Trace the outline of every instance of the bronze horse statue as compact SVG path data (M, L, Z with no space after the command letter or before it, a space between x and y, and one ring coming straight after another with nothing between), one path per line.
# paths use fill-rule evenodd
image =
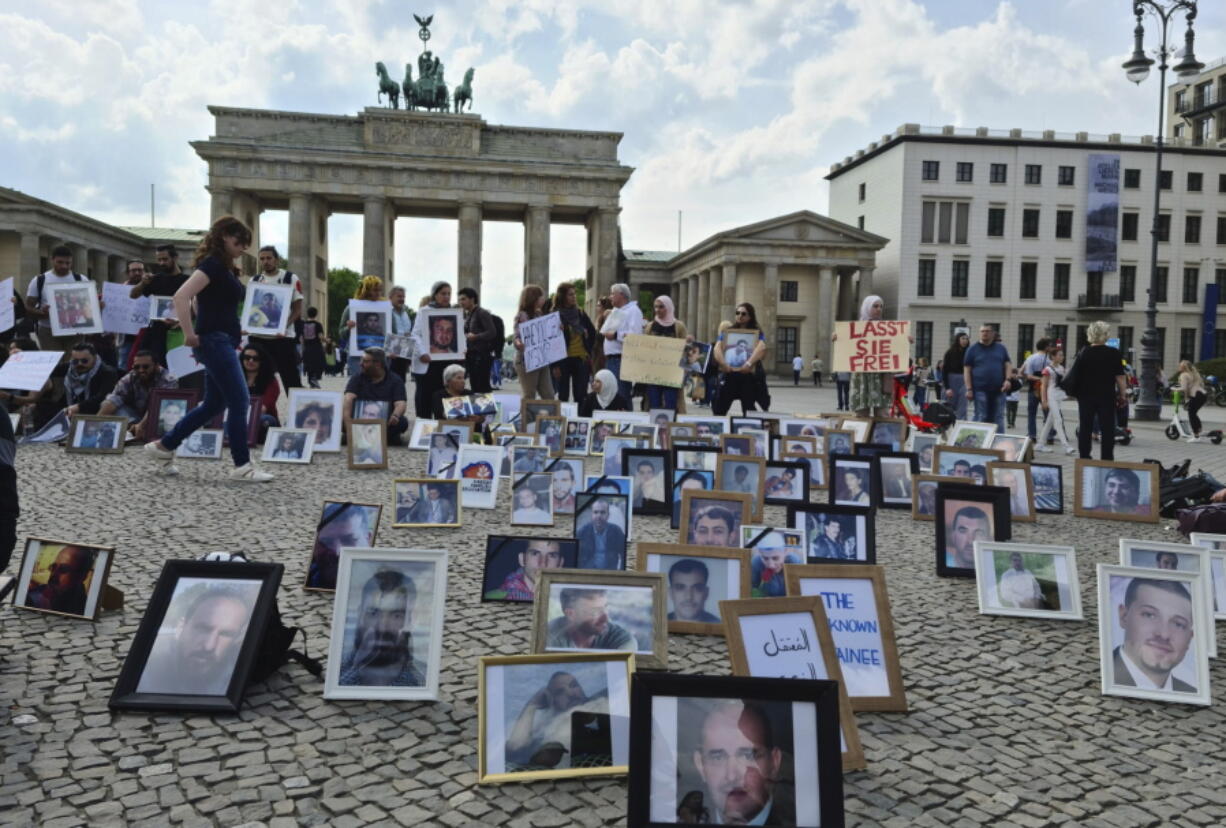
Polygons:
M400 86L389 77L387 70L383 62L380 61L376 63L376 72L379 78L379 87L378 100L381 104L383 95L387 94L392 108L398 110L399 104ZM406 107L408 102L406 99Z
M470 112L472 107L472 82L475 71L471 66L466 72L462 84L457 87L454 92L454 112L459 113L463 111L464 104L467 103Z
M407 62L403 87L406 109L415 111L418 107L429 110L437 109L447 113L450 109L450 98L441 67L437 71L437 75L421 78L414 82L412 76L412 64Z

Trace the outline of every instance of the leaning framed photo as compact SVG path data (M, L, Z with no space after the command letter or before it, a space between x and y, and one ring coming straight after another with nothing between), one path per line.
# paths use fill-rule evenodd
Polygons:
M669 482L671 475L669 452L663 449L639 448L626 447L621 452L621 475L631 477L634 482L632 507L635 514L654 515L666 515L670 513L671 489Z
M936 498L936 551L937 575L942 576L975 577L974 545L976 541L1007 541L1011 539L1011 527L1009 505L1010 491L1004 487L988 486L938 484Z
M461 508L459 496L460 481L456 479L403 478L393 481L393 502L395 506L393 528L457 528L461 526Z
M313 452L339 452L342 433L342 394L338 392L309 389L295 388L289 391L289 421L295 429L314 429L316 434L313 446Z
M128 422L126 417L113 417L77 414L71 418L68 438L64 449L70 453L101 454L119 454L123 452Z
M754 525L741 526L740 545L750 551L750 599L782 597L786 595L786 586L783 576L784 567L788 564L804 563L804 534L802 530Z
M669 633L723 635L722 620L719 607L722 600L749 598L750 574L748 556L744 550L674 544L644 543L637 544L637 571L664 573L667 580L667 627Z
M1074 471L1074 516L1112 520L1154 523L1159 522L1159 465L1151 463L1134 463L1077 458Z
M1082 620L1082 612L1075 549L1070 546L1044 545L979 541L975 543L976 573L980 614L1046 618L1061 620Z
M294 285L264 282L257 282L253 280L248 282L242 314L242 331L250 335L265 336L276 336L285 333L288 328Z
M910 436L906 445L906 450L916 454L919 462L920 472L926 474L933 473L934 452L940 441L940 434L930 434L914 431Z
M1028 435L995 434L989 447L1003 452L1005 462L1020 463L1028 462L1031 458L1031 441Z
M913 477L912 519L917 520L923 520L930 521L935 520L936 510L936 496L938 485L942 483L953 484L967 484L971 482L965 478L928 474L921 474Z
M1214 593L1209 550L1198 545L1120 538L1120 565L1141 568L1150 568L1172 571L1192 572L1204 576L1200 579L1207 615L1205 622L1207 629L1213 631ZM1206 645L1209 658L1217 658L1216 635L1212 635Z
M549 400L536 399L528 401L521 405L522 424L524 431L539 433L537 429L533 428L537 423L539 417L551 417L559 419L564 419L561 414L560 401L555 399Z
M566 423L566 418L559 415L543 414L536 418L536 433L541 436L540 444L547 448L551 457L560 457L564 451L563 439Z
M348 469L365 470L386 469L388 465L387 448L387 420L358 419L350 421L348 439Z
M44 285L44 303L48 312L53 335L57 337L74 336L82 334L103 334L102 318L96 284L88 280Z
M108 704L111 709L143 709L213 713L238 713L253 670L285 567L275 563L166 560L136 632Z
M553 499L553 474L543 472L541 473L515 474L512 479L510 524L514 526L554 526Z
M988 484L1009 489L1011 520L1021 522L1033 522L1037 519L1033 495L1034 490L1029 463L1011 462L992 462L987 465Z
M827 429L819 452L827 456L835 454L852 455L855 449L856 433L855 429Z
M1004 462L1004 451L989 449L967 448L956 448L948 446L937 446L934 451L933 468L932 473L947 476L953 476L973 479L979 483L987 482L986 469L988 462Z
M566 428L563 443L563 453L567 456L585 456L589 455L593 422L591 418L573 418L566 421Z
M629 767L629 686L636 662L632 653L557 653L511 656L483 656L478 663L478 784L626 774Z
M627 544L630 533L631 508L629 495L620 493L620 482L602 478L589 485L588 490L576 494L572 532L578 543L578 567L591 570L625 570L627 563ZM630 483L626 481L627 490L632 490Z
M900 417L874 417L867 442L874 443L888 444L892 452L900 452L904 450L907 436L907 421Z
M481 445L468 443L461 446L457 463L460 486L460 498L463 508L494 509L496 505L504 448L497 445Z
M374 544L382 509L381 505L335 500L324 500L304 584L305 590L333 591L336 585L341 547L368 548Z
M270 428L266 436L261 459L265 462L277 462L309 464L312 460L316 429Z
M159 439L175 427L191 408L197 405L200 398L197 389L154 388L150 391L147 405L146 424L146 437L151 440Z
M808 503L812 466L807 460L793 459L771 460L765 464L765 475L763 498L765 504L786 506L798 503Z
M750 495L744 493L687 489L682 491L682 500L680 512L679 543L693 545L710 546L739 547L740 526L750 522L753 505Z
M852 432L854 443L864 443L869 441L869 436L872 426L872 418L848 417L844 417L840 424L840 430Z
M26 539L20 567L17 572L14 604L17 608L95 621L107 600L109 588L107 582L114 556L114 548L91 544L71 543L30 537Z
M222 429L198 429L190 435L178 447L175 452L176 457L196 459L221 459L224 439Z
M649 669L668 669L668 647L664 575L659 573L606 571L602 570L546 570L541 574L535 600L531 650L535 653L548 652L578 652L627 651L635 654L637 666Z
M584 475L584 465L582 459L576 458L561 457L553 460L545 469L552 477L552 510L554 515L573 515L576 507L576 496Z
M827 464L825 456L817 453L789 452L783 452L780 458L781 462L787 463L792 462L802 463L808 467L809 471L808 479L810 491L828 490L827 471Z
M918 457L914 454L906 452L884 452L874 457L877 477L879 481L880 505L886 508L910 509L913 498L913 476L919 473Z
M1097 564L1098 587L1101 687L1102 694L1208 706L1211 702L1207 641L1215 634L1213 628L1206 629L1204 594L1197 581L1198 573Z
M996 424L959 420L954 423L947 436L947 445L952 447L976 449L989 449L997 430Z
M880 502L879 491L879 483L872 459L853 455L832 454L827 456L829 472L829 502L833 504L855 506L869 506Z
M806 558L811 563L875 563L875 508L860 506L841 506L833 504L808 503L788 507L787 525L804 532Z
M832 828L844 825L842 765L840 750L837 682L825 680L635 673L631 685L631 755L642 759L631 764L628 797L627 828L721 821L725 824L758 824ZM735 755L736 771L728 767ZM736 773L738 782L727 781Z
M716 490L724 492L743 493L749 496L751 505L750 521L762 522L764 509L763 500L766 461L762 458L722 453L718 456L716 468Z
M447 551L436 550L359 548L342 548L332 619L331 637L325 676L324 699L436 700L438 696L439 671L442 655L442 637L447 580Z
M1035 509L1036 513L1055 514L1063 514L1064 509L1063 490L1063 467L1059 465L1031 463L1030 468L1033 487Z
M534 600L541 571L547 569L577 568L577 540L547 536L519 536L487 534L485 563L482 585L482 601L509 602L530 602Z

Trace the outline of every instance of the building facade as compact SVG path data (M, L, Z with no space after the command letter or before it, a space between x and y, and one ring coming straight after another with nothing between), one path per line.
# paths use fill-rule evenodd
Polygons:
M1161 186L1157 304L1160 351L1168 376L1179 358L1199 358L1207 334L1211 354L1226 355L1226 333L1203 325L1205 286L1212 282L1226 289L1226 150L1173 139L1164 153L1162 182L1156 181L1153 138L1012 130L932 128L908 124L830 168L830 215L891 240L878 255L875 285L900 316L915 322L915 355L939 360L957 328L995 325L1016 362L1043 335L1056 335L1073 350L1083 343L1085 326L1099 318L1111 323L1127 358L1137 361L1149 286L1154 187ZM1099 173L1101 157L1118 158L1118 208L1114 262L1102 271L1087 266L1087 225L1092 177Z
M1167 138L1187 141L1195 146L1226 148L1226 57L1208 64L1199 76L1187 83L1178 83L1171 86L1167 99Z

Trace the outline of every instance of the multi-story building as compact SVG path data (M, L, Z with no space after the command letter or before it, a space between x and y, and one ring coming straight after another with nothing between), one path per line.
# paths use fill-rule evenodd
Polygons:
M1166 130L1167 139L1181 139L1195 146L1226 147L1226 57L1207 65L1200 75L1186 83L1176 83L1170 87L1167 99Z
M1157 301L1160 348L1168 375L1178 359L1200 357L1204 288L1210 282L1226 289L1226 148L1173 138L1164 152L1162 181L1156 181L1153 137L919 126L908 123L830 169L830 216L891 240L877 255L874 287L887 301L887 313L915 322L916 355L939 360L957 327L996 326L1016 362L1043 335L1057 335L1073 349L1084 341L1084 327L1098 318L1112 323L1125 353L1134 363L1139 354L1149 283L1154 187L1161 186ZM1092 181L1110 171L1118 158L1118 208L1114 256L1100 220L1087 235L1087 219L1105 215L1089 209ZM1226 331L1215 331L1212 354L1226 357ZM1087 236L1096 260L1107 260L1102 270L1087 268ZM1095 193L1095 208L1105 196Z

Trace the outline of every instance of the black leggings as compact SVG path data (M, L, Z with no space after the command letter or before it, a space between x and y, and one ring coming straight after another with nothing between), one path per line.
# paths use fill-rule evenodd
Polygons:
M753 374L724 373L722 377L723 381L712 404L712 413L716 416L725 416L735 401L741 400L743 415L748 416L759 404L764 412L767 408L762 391L765 380Z
M1200 435L1202 428L1202 422L1198 415L1198 411L1205 405L1208 399L1206 392L1199 392L1187 402L1187 410L1188 416L1194 435Z
M1093 434L1096 418L1101 438L1101 460L1113 460L1117 416L1114 395L1101 398L1078 399L1079 424L1078 445L1080 458L1091 459Z

